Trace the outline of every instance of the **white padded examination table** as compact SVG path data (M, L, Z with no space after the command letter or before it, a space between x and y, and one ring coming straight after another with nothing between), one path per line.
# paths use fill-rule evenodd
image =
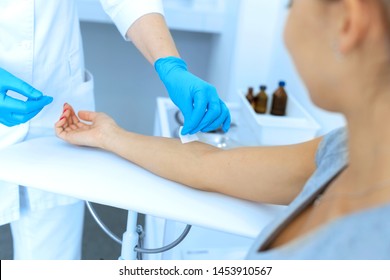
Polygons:
M35 138L4 148L0 150L0 180L79 198L85 200L176 221L240 235L246 237L255 238L267 222L280 210L279 206L258 204L214 193L196 190L162 178L155 175L113 154L94 148L72 146L52 135L45 137Z

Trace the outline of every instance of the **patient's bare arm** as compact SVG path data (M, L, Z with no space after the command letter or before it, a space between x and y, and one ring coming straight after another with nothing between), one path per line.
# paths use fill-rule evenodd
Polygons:
M279 204L288 204L299 192L306 181L315 169L315 155L320 139L294 145L270 147L245 147L228 150L224 150L199 142L192 142L185 145L176 139L140 135L122 129L108 116L102 113L81 111L77 117L70 105L65 105L65 111L55 126L57 136L72 144L89 146L101 148L112 152L160 176L197 189L222 193L232 196L252 201Z

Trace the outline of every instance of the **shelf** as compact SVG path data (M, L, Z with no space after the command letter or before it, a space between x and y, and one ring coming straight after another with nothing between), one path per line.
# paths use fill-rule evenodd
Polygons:
M241 90L237 92L241 103L241 111L242 115L255 133L259 144L265 146L286 145L304 142L312 139L317 136L320 126L317 122L300 104L291 94L288 97L286 112L286 116L274 116L269 114L271 101L272 96L269 96L267 114L256 114L245 97L246 93Z

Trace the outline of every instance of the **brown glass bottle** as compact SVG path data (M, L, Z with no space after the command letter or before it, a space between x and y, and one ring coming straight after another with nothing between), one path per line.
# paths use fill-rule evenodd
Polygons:
M255 100L254 91L253 87L249 87L247 93L246 98L252 107L253 109L255 106Z
M256 95L255 102L255 112L259 114L265 114L267 110L267 105L268 97L265 90L266 90L266 86L262 85L261 87L260 85L260 92Z
M273 94L272 104L270 114L278 116L282 116L286 115L287 98L287 94L284 88L285 86L285 82L281 81L278 88Z

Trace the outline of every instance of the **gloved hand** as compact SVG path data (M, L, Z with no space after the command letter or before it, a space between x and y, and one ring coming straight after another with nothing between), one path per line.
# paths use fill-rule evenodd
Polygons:
M43 96L42 93L23 81L14 76L0 67L0 123L10 127L27 122L40 112L43 108L45 106L52 102L53 98L48 96ZM7 95L8 89L27 97L27 101L24 101L11 97Z
M206 132L214 130L221 126L225 133L229 129L231 120L229 111L224 102L220 100L216 90L213 86L187 71L187 65L182 59L175 57L159 58L155 63L155 68L166 88L172 101L181 111L184 117L184 125L182 130L182 134L193 134L199 131Z

